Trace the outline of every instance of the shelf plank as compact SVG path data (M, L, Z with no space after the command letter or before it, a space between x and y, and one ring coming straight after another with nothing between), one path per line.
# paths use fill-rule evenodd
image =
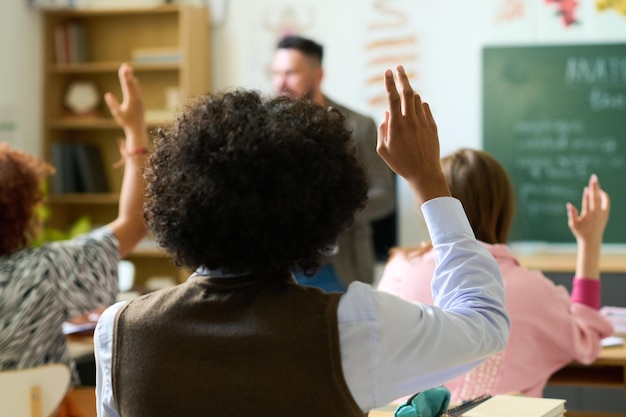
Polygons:
M127 258L131 260L138 257L145 258L170 258L171 256L163 249L158 247L150 248L143 247L138 247L133 250L128 256Z
M83 118L75 117L69 117L67 118L49 119L46 123L46 127L50 129L66 129L70 130L77 129L121 129L117 123L112 118L96 117L87 117Z
M68 8L51 9L46 11L46 14L50 16L65 18L75 18L79 17L83 18L92 16L96 17L101 16L130 15L135 14L145 15L150 14L156 14L179 13L182 8L191 6L182 4L168 4L166 5L157 5L150 7L120 7L82 8L78 9Z
M118 204L119 200L119 194L115 193L69 193L65 194L51 194L48 201L52 204Z
M47 66L46 71L50 74L82 74L109 73L117 74L118 69L123 62L113 61L111 62L88 62L80 63L58 64L51 64ZM181 63L177 62L153 63L136 63L130 62L135 72L148 72L171 71L177 71L181 69Z
M57 118L47 120L46 127L55 130L66 130L117 129L121 130L121 127L116 123L114 119L105 117L69 117L65 118ZM149 127L159 126L170 122L174 119L175 111L159 110L152 111L148 110L146 113L146 125Z

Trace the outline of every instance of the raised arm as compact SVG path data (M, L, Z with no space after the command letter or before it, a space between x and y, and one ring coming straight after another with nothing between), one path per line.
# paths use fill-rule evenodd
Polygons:
M415 195L422 203L422 211L432 239L437 264L432 283L434 306L408 302L359 282L352 283L340 301L338 309L339 330L344 377L353 396L364 412L410 393L433 387L468 371L490 355L504 349L509 334L510 322L504 304L504 289L497 262L475 238L460 202L451 196L439 162L439 143L436 125L429 108L412 89L402 67L398 67L399 90L390 70L384 74L390 109L379 127L377 152L395 172L407 180Z
M392 71L385 71L385 82L390 110L384 113L384 119L379 128L377 151L391 169L406 180L419 200L423 203L433 198L451 195L440 165L440 151L436 124L429 107L428 103L422 103L420 96L412 89L403 67L398 67L398 73L400 88L397 88Z
M598 309L600 302L599 282L588 282L588 280L598 281L600 276L599 262L604 230L608 220L610 209L610 200L608 194L601 189L597 176L593 174L590 178L588 185L583 191L582 202L580 214L572 203L567 203L568 225L577 242L577 261L574 284L572 294L572 300L589 306Z
M121 64L118 73L123 96L121 105L112 93L105 93L105 100L115 120L124 129L125 137L120 149L124 164L124 172L120 195L118 217L108 225L119 240L120 258L126 257L146 234L148 229L143 217L143 205L145 197L145 182L143 176L143 170L147 157L148 141L144 115L145 111L138 80L134 76L132 69L128 64Z

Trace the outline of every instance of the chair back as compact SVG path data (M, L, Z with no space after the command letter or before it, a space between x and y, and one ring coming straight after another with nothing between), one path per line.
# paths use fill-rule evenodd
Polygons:
M4 417L49 417L58 407L69 388L70 378L70 370L64 364L50 364L37 367L18 370L4 371L0 372L0 414Z

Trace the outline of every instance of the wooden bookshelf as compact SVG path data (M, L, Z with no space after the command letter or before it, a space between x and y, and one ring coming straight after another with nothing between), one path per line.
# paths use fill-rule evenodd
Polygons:
M187 4L169 4L147 8L95 9L52 9L44 12L43 67L44 99L42 146L43 157L53 163L53 146L58 143L69 143L95 145L100 151L107 181L110 189L103 193L69 192L63 189L58 193L51 187L49 198L51 217L48 221L48 226L65 229L81 216L88 215L94 225L105 224L116 218L123 170L111 167L120 158L117 141L124 134L112 118L102 97L105 92L111 92L122 100L117 73L119 67L124 61L131 64L141 84L147 111L146 118L150 131L172 120L175 110L167 106L166 91L177 88L181 100L209 91L211 75L210 59L209 18L206 7ZM140 248L128 257L136 266L136 282L140 285L152 275L171 276L180 280L187 272L175 267L168 256L158 248ZM96 111L88 116L71 116L63 101L69 84L75 81L88 81L97 87L100 98ZM84 37L79 40L84 43L87 55L78 62L60 61L58 27L67 27L69 23L80 25ZM167 50L176 52L174 59L152 62L132 62L137 50ZM69 42L76 42L75 35ZM64 167L57 166L57 172Z

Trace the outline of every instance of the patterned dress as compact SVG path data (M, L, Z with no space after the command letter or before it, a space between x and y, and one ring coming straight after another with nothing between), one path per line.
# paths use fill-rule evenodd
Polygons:
M27 368L49 363L65 363L72 371L74 384L79 382L73 361L67 349L66 338L62 331L62 323L68 319L88 312L98 307L113 304L118 290L117 278L119 256L118 241L109 228L102 228L71 240L47 244L40 248L25 249L0 258L0 371Z

